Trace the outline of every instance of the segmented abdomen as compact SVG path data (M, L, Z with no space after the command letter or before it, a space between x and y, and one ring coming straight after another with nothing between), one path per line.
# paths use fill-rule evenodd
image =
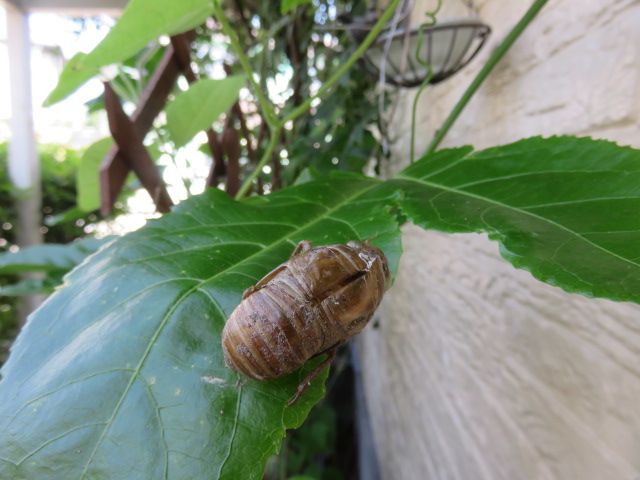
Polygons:
M309 359L352 337L366 325L381 300L389 279L389 272L384 254L374 247L351 242L346 245L333 245L294 253L290 260L276 268L250 289L228 320L221 335L226 363L236 370L258 380L276 378L296 370Z
M223 335L223 345L227 363L248 376L259 380L272 379L294 371L321 350L327 335L324 315L319 311L318 306L307 300L297 286L290 284L291 276L284 274L279 280L269 284L247 297L233 313L227 322Z

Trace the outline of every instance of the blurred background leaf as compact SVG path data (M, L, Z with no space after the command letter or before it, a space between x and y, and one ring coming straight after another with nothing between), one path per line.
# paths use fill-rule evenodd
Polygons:
M221 80L209 79L204 79L190 85L189 89L178 94L172 102L167 105L166 110L168 131L177 148L181 147L191 140L197 132L207 130L219 116L228 111L237 100L240 89L245 84L245 77L241 75L234 75Z
M100 166L106 155L113 145L113 141L111 136L97 141L87 148L81 158L77 174L77 204L80 209L87 212L97 210L100 206L100 181L99 177L100 171Z

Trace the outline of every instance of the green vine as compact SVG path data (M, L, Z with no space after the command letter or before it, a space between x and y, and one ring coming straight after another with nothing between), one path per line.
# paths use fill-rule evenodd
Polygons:
M416 61L421 65L426 68L427 72L426 76L415 95L412 106L411 134L410 145L410 162L413 163L415 159L415 135L416 125L417 107L420 96L429 84L432 77L432 68L428 59L421 59L421 53L424 43L425 30L435 25L438 22L436 17L442 6L442 0L438 0L436 7L432 10L425 13L427 20L421 24L418 34L415 55Z
M451 111L440 129L436 131L434 137L426 150L425 155L432 153L436 150L446 135L473 96L499 62L519 37L548 1L549 0L536 0L520 20L500 44L492 53L487 61Z
M263 117L269 126L275 129L277 123L277 116L270 101L265 94L263 89L259 86L254 77L254 73L249 61L239 41L237 34L228 21L220 2L214 1L214 13L221 25L224 32L228 37L233 48L251 86L252 90L256 97L262 111Z
M252 185L264 167L270 160L279 141L280 133L287 123L295 120L309 110L315 100L322 98L363 55L385 27L402 0L393 0L379 18L366 37L358 47L341 67L336 70L326 82L319 88L317 92L282 118L278 119L270 102L255 80L253 71L246 56L241 47L236 34L226 19L220 4L214 2L214 12L222 27L224 33L228 36L260 105L271 131L269 143L260 160L254 169L244 181L236 195L236 199L243 198L249 191Z

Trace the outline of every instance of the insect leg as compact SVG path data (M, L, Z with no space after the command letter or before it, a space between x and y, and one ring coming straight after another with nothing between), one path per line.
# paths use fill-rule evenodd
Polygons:
M291 406L296 403L301 396L311 384L311 383L324 369L328 365L334 360L336 355L337 351L339 345L336 345L327 351L327 358L319 364L308 374L298 386L295 394L287 403L288 406Z
M303 240L298 243L290 257L294 257L311 249L312 247L310 242L306 240Z
M259 290L271 280L279 273L287 268L286 264L282 264L267 274L253 286L250 287L243 292L242 300L248 297L252 294Z

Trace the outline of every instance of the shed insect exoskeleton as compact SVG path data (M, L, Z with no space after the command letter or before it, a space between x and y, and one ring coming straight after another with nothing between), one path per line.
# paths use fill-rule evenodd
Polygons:
M301 241L288 261L275 268L255 285L244 292L242 301L228 319L222 334L222 342L226 364L233 369L257 380L273 379L295 371L311 358L327 352L328 357L301 382L295 395L288 403L294 403L310 383L334 357L338 346L360 332L371 318L390 282L390 274L386 258L381 250L366 243L355 242L312 248L308 241Z

